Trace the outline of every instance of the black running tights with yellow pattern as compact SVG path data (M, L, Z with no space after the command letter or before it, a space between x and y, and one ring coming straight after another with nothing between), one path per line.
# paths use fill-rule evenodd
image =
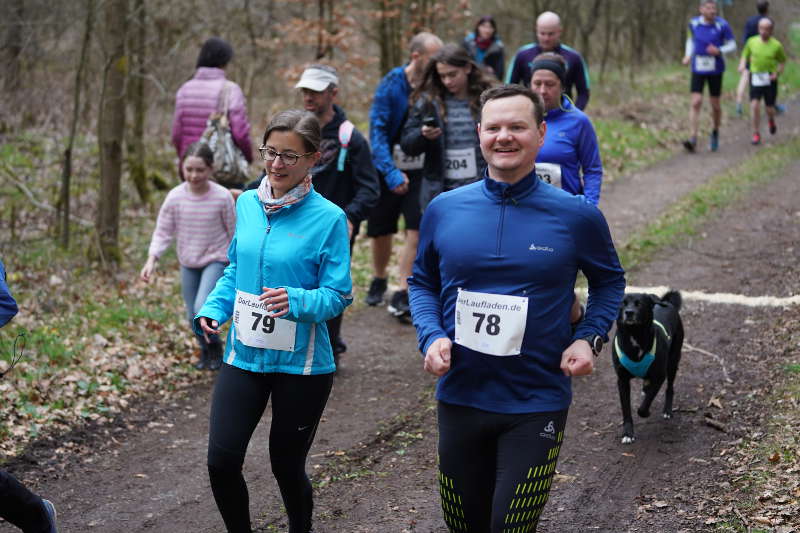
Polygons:
M439 402L438 409L440 471L439 476L442 509L445 522L452 533L535 533L540 516L548 498L562 442L568 411L516 414L494 413L472 408Z

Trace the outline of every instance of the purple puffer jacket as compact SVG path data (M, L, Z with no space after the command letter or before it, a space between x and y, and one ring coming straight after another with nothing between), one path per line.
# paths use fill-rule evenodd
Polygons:
M218 68L199 67L192 79L184 83L176 93L176 103L172 131L172 141L180 157L191 143L199 140L205 129L208 117L216 111L218 98L223 86L227 81L223 70ZM252 162L252 150L250 136L250 127L247 116L246 104L242 89L233 82L228 91L229 105L229 120L234 141L241 150L248 162Z

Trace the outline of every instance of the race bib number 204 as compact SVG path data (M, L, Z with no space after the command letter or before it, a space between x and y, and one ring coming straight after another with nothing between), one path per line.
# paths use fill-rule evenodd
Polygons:
M528 298L470 291L459 289L457 297L455 319L455 342L470 349L493 356L511 356L520 354L527 321Z
M257 295L237 290L233 321L238 340L247 346L258 348L262 348L285 351L294 351L297 323L292 321L281 318L273 318L271 312L266 309L266 304L259 300Z

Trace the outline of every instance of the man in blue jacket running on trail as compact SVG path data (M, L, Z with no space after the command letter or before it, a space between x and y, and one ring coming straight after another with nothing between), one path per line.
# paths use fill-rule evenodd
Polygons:
M709 140L709 149L713 152L719 149L719 129L721 121L721 108L720 99L725 63L723 55L736 50L736 43L731 29L727 21L717 16L717 5L715 0L700 0L699 5L700 15L692 18L689 23L684 57L682 62L685 66L691 64L691 78L690 82L691 102L689 118L691 135L683 143L686 150L692 154L696 151L700 111L702 106L704 85L708 84L713 123L713 127Z
M444 519L451 531L534 531L548 496L562 442L571 398L571 377L590 374L621 303L626 284L604 215L584 198L547 185L536 177L535 160L547 130L541 97L517 84L488 89L481 97L480 147L488 166L484 180L438 195L429 205L422 219L418 252L409 284L411 308L426 371L440 377L437 387L439 439L440 489ZM590 291L585 318L573 329L569 321L577 270L584 272Z

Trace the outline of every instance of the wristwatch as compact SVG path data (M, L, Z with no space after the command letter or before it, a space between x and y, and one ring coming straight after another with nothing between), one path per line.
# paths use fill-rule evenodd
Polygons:
M603 346L603 341L601 336L597 335L590 335L581 339L585 341L590 345L594 356L598 356L602 350Z

